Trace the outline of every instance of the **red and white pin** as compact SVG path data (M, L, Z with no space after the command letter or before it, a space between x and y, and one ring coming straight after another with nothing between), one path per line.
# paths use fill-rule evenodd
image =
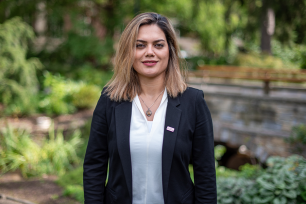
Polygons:
M167 126L166 130L171 131L169 132L174 132L174 128L169 126Z

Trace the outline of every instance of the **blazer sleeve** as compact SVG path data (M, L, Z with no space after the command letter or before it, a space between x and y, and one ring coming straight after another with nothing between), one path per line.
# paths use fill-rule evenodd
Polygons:
M94 111L91 126L90 135L86 152L85 157L83 168L84 168L83 175L83 182L84 192L85 204L104 204L104 191L106 178L107 174L108 158L109 157L108 152L107 136L108 128L106 117L107 96L102 92L100 98Z
M193 139L193 145L192 152L194 173L195 195L195 204L205 204L203 203L215 204L217 203L216 182L215 164L214 153L214 141L212 120L210 112L204 99L204 95L203 91L199 91L196 98L196 104L195 108L196 114L196 124Z

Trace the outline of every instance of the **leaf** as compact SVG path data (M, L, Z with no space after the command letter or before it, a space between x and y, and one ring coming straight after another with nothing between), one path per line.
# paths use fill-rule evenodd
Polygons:
M260 204L265 204L273 200L274 198L273 194L272 196L262 197L264 198L258 197L254 197L253 199L253 203Z
M275 188L273 184L268 182L263 179L263 177L260 177L256 180L257 182L258 183L264 188L268 190L269 190L273 191Z
M259 191L260 195L265 197L266 196L271 196L275 194L271 191L264 188L261 188Z
M282 194L288 198L294 199L298 196L297 195L296 191L292 190L286 191L287 190L283 190Z
M273 204L286 204L287 200L285 197L278 197L273 200Z
M306 201L306 191L303 191L301 194L302 199L305 201Z
M231 197L226 197L228 198L224 198L220 201L223 203L228 204L226 203L232 204L234 199Z

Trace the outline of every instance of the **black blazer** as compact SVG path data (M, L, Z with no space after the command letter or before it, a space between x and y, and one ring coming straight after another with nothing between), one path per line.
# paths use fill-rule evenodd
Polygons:
M184 93L175 98L168 97L162 153L162 171L163 193L165 204L199 204L207 203L212 204L217 203L216 188L215 162L214 157L214 143L212 121L210 113L205 101L203 91L188 87ZM85 204L132 204L132 172L129 139L132 103L128 101L118 102L111 101L107 95L103 92L94 111L93 116L90 135L84 163L84 171L83 178L84 186ZM193 163L194 173L194 185L190 177L188 167L191 159ZM108 164L109 166L109 174L107 186L105 186ZM167 126L174 127L174 132L166 131Z

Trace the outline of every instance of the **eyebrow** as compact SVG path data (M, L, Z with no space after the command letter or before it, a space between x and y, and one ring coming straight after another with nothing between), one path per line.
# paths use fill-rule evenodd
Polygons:
M162 41L166 41L162 39L158 39L158 40L153 41L154 43ZM147 41L143 40L137 40L137 42L147 43Z

